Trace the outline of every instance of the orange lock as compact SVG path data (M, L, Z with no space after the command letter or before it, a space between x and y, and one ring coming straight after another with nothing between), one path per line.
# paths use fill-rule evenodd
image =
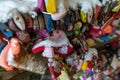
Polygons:
M107 25L103 28L102 29L103 36L105 34L108 34L113 31L113 26L112 26L108 24L109 25Z

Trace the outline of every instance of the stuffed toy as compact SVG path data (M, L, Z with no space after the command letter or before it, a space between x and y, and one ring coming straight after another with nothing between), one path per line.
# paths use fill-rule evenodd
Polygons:
M5 46L0 55L0 66L4 68L5 68L5 70L9 71L14 69L13 65L12 67L11 64L12 63L14 62L14 57L18 55L20 52L20 46L19 42L17 38L11 38L7 45Z
M47 55L45 56L49 58L50 56L50 58L54 56L54 52L57 52L55 53L59 54L59 56L64 58L65 57L72 52L73 48L73 46L72 46L67 38L65 33L61 30L54 30L52 34L50 34L52 35L48 37L48 39L41 41L37 42L33 47L32 49L33 53L38 53L43 51L44 56L45 55Z
M72 52L73 48L73 46L72 46L67 38L65 33L61 30L54 30L48 38L49 39L43 40L39 39L34 45L32 49L33 53L36 53L34 54L42 52L43 56L48 58L48 66L51 76L52 80L56 80L57 77L61 74L62 66L63 66L61 62L59 60L55 60L54 58L54 54L57 53L60 57L64 58L65 57Z

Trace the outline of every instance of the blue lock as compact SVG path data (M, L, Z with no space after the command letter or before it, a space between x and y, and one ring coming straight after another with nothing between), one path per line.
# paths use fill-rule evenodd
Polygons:
M2 23L1 25L0 23L0 32L6 36L8 38L12 37L13 35L13 33L7 25Z
M51 15L47 14L45 14L46 22L46 28L48 32L52 32L54 27L54 25L53 27L54 22L51 17Z

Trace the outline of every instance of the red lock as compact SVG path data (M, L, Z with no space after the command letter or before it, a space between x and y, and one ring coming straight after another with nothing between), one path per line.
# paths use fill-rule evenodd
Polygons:
M93 64L92 61L87 61L88 62L88 66L91 70L94 66Z

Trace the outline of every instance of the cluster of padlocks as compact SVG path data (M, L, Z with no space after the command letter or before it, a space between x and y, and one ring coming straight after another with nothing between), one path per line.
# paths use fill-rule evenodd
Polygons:
M120 58L120 45L119 41L120 29L120 1L118 0L111 1L99 0L38 0L38 4L36 8L30 13L26 12L26 13L20 11L19 9L15 8L10 11L12 14L11 18L9 18L4 24L1 20L0 27L0 66L4 68L9 71L15 69L12 65L13 62L15 62L14 58L19 56L21 50L21 46L26 47L27 45L27 51L31 54L40 54L44 57L47 58L48 68L51 75L51 79L54 80L108 80L119 79L120 77L115 75L119 74Z

